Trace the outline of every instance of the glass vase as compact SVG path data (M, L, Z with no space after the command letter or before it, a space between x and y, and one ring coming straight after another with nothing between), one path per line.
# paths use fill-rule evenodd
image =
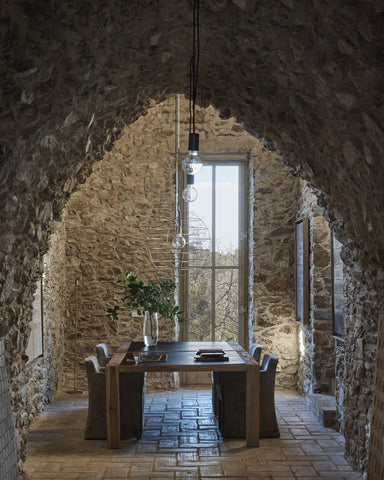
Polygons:
M149 347L157 345L158 335L158 316L157 312L153 312L145 311L143 326L143 334L144 342L145 346Z

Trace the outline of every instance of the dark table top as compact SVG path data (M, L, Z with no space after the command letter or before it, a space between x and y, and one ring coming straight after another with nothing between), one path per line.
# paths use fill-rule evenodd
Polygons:
M126 342L120 346L118 351L108 365L118 367L120 371L134 372L157 371L189 371L193 370L202 371L246 371L248 363L255 363L250 355L236 343L218 342L159 342L155 347L145 347L143 342ZM199 361L197 355L198 350L223 350L226 360L221 360L213 359L209 361ZM138 364L133 363L134 353L142 355ZM154 354L153 361L143 357L149 354Z
M189 352L195 352L201 349L214 349L223 350L226 352L233 349L230 343L224 342L215 342L211 341L207 342L184 342L186 341L178 342L174 341L162 342L158 342L156 346L150 347L145 347L143 342L134 341L136 342L131 342L127 352L152 352L156 353L165 352Z

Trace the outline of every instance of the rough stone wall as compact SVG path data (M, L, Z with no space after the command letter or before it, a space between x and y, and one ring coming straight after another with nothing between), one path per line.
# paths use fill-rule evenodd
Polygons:
M129 124L145 111L151 99L157 101L172 92L187 92L188 52L190 48L191 4L184 1L122 3L114 1L89 4L73 1L58 3L39 0L32 2L1 2L1 103L0 232L0 337L4 336L15 325L22 331L26 329L36 279L42 271L42 255L46 253L53 220L58 220L67 198L88 175L92 164L108 151L125 124ZM317 188L330 221L354 255L354 262L376 279L367 288L372 296L383 291L384 233L382 185L384 181L383 100L382 24L384 8L378 0L308 2L303 10L301 1L272 0L268 3L234 0L214 1L201 4L201 64L198 101L203 105L213 104L225 117L233 116L250 132L268 140L269 144L283 153L293 170Z
M44 331L43 343L44 355L31 362L27 363L28 359L25 353L30 332L30 325L21 323L18 330L14 326L4 338L5 351L7 360L6 364L10 381L10 393L12 409L15 415L16 443L19 456L21 471L25 455L26 434L30 425L35 417L39 414L45 403L52 400L54 394L62 384L63 327L64 323L66 303L65 296L65 245L62 225L59 225L57 233L53 234L50 240L50 248L44 259L43 293ZM33 312L29 310L30 318Z
M335 342L335 396L337 412L337 419L340 433L344 433L344 406L345 384L345 339L337 339Z
M372 426L374 426L370 438L369 453L368 476L369 480L380 480L384 475L384 459L382 454L384 445L384 417L381 410L381 406L384 401L384 316L380 316L379 321L377 349L375 379L375 385L372 415Z
M367 466L369 442L371 430L372 407L374 386L375 363L378 323L380 314L384 311L384 299L382 295L377 294L377 285L384 280L379 270L373 274L360 267L348 250L344 249L342 253L346 265L345 288L345 305L344 309L346 334L345 339L344 402L344 433L346 440L346 455L349 462L357 468L365 470Z
M5 357L4 344L2 340L0 340L0 416L0 478L3 480L19 480L17 456L15 445L15 438L14 419L12 413L10 400L8 378L5 363Z
M323 210L317 203L317 199L307 185L302 184L300 209L299 207L298 218L309 218L309 292L310 296L309 307L309 320L308 325L299 324L299 333L303 347L301 353L299 387L304 393L312 393L335 394L335 341L333 337L332 312L331 246L331 234L329 226L323 215Z
M254 244L253 253L255 318L254 341L263 346L263 353L271 353L279 356L278 371L276 384L282 387L296 387L298 366L298 348L294 306L294 224L296 216L300 182L289 174L288 169L282 168L281 159L278 155L260 156L255 163L254 184Z
M119 303L121 288L116 281L128 271L145 281L174 277L174 266L170 243L175 232L175 104L173 99L157 108L151 108L147 114L125 129L123 134L112 150L99 162L94 165L92 173L84 184L70 199L63 219L66 229L66 267L69 297L66 337L65 364L66 378L71 378L73 370L73 357L75 353L79 373L78 384L85 389L86 383L83 361L86 356L95 354L95 345L103 341L112 352L124 340L142 340L142 318L133 317L129 309L121 308L118 323L107 317L107 308ZM174 340L173 320L159 319L159 340ZM157 266L153 264L151 255L169 262ZM74 319L77 315L78 338L74 338Z
M330 269L331 241L329 229L325 220L322 216L323 210L317 205L311 192L304 186L300 214L310 219L310 271L311 275L310 316L310 324L301 328L304 340L305 353L301 360L299 379L299 387L306 393L335 393L338 407L340 428L346 439L346 458L356 468L364 472L367 467L373 394L378 317L383 310L383 298L376 292L381 290L382 273L379 269L371 274L361 267L348 243L342 249L342 259L346 266L344 282L344 315L345 335L344 342L336 341L332 336L331 274Z
M31 300L33 286L29 280L42 271L37 256L46 251L51 219L58 218L67 198L90 172L91 164L109 150L124 125L133 121L146 109L151 99L160 100L166 93L188 91L186 48L190 43L191 2L166 2L160 5L144 2L128 7L112 1L108 5L96 4L89 9L76 2L48 5L41 0L32 3L7 2L1 10L4 20L1 29L3 51L2 78L4 85L2 104L2 162L3 248L25 275L16 274L8 263L2 260L3 310L1 328L2 335L25 314L25 306L14 301L14 291ZM365 1L352 5L346 0L339 2L310 2L303 11L299 3L274 0L266 5L249 2L209 2L201 6L202 42L199 100L202 105L214 104L224 115L236 117L250 131L268 139L269 143L283 152L294 169L319 189L338 229L345 218L343 237L352 239L366 265L383 263L384 247L380 227L382 191L375 188L383 182L381 163L383 157L381 93L382 66L374 58L382 53L380 45L382 6L374 1ZM18 255L17 250L27 251L29 260L23 265L25 255Z
M44 258L43 287L43 306L44 328L44 361L42 365L42 373L44 380L41 390L47 396L42 399L51 401L55 393L62 388L64 384L63 360L64 351L65 319L67 315L67 307L68 303L67 298L66 261L65 249L66 245L65 240L65 228L61 221L57 226L55 232L50 238L49 244L50 248Z

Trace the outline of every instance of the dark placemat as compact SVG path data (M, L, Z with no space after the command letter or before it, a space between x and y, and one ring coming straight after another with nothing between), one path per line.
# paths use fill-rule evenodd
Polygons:
M165 362L167 361L167 354L161 353L141 353L135 354L131 353L133 354L128 354L125 360L126 363L133 364L137 363L138 364L142 363ZM137 354L138 358L137 362L135 361L135 357Z

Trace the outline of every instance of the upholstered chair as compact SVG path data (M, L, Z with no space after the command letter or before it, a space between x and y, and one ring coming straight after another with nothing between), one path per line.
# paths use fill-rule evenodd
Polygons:
M265 353L262 362L260 369L260 437L279 437L280 435L279 429L276 416L275 403L275 382L278 359L278 357L271 354Z
M217 414L220 430L223 438L244 438L246 431L246 376L245 372L223 372L220 377L217 383L216 393L217 397ZM280 436L275 409L275 380L278 357L270 354L265 354L260 369L260 437L278 437Z
M255 344L252 344L249 352L250 354L254 359L256 361L260 364L261 353L262 351L262 346L259 344L253 343Z
M109 354L107 346L103 343L100 343L96 345L96 355L99 363L101 367L105 367L109 361L112 356L112 355Z

